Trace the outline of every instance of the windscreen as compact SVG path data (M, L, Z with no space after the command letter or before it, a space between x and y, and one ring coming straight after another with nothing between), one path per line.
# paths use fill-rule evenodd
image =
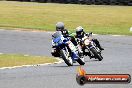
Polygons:
M56 38L62 35L61 31L59 31L55 32L52 36L54 38Z

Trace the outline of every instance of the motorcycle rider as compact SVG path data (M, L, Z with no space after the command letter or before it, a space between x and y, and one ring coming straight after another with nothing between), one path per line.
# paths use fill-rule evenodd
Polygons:
M77 38L81 40L83 40L81 39L85 37L83 36L88 36L88 34L84 32L84 30L82 26L78 26L76 29L76 33L75 38ZM104 48L102 48L98 40L94 38L92 38L92 40L100 50L104 50ZM85 51L85 47L82 47L82 51L83 51L86 56L87 54Z
M56 27L56 31L61 31L62 35L65 37L70 37L71 42L76 46L77 46L77 42L76 42L74 37L71 36L69 31L66 29L65 30L65 26L63 22L57 22ZM53 50L52 50L51 54L53 55L51 56L60 57L59 52L58 54L59 50L55 48L56 47L52 45ZM53 37L53 36L52 35L52 37Z

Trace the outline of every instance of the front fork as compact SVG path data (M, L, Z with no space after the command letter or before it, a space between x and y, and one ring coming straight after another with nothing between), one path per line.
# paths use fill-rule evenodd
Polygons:
M93 51L92 53L90 49L92 48L96 49L98 53L101 53L101 50L97 47L93 44L95 43L91 44L90 43L87 47L88 50L91 56L89 57L94 57Z
M94 55L91 51L90 49L94 47L91 45L89 45L87 46L86 47L89 53L89 56L90 58L94 56Z
M71 56L73 60L77 60L79 58L78 54L78 50L76 46L70 41L69 40L68 45L69 49L71 53Z
M92 41L90 44L86 46L87 49L89 53L89 57L92 58L94 57L94 55L92 51L89 49L93 48L97 50L96 47Z

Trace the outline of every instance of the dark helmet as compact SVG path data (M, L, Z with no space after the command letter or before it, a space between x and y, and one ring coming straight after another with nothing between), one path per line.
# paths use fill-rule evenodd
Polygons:
M69 34L67 29L64 29L62 32L63 37L64 36L68 36Z
M78 37L82 37L84 34L83 27L82 26L78 26L76 29L76 34Z
M62 22L57 22L56 27L56 31L60 31L64 30L64 23Z

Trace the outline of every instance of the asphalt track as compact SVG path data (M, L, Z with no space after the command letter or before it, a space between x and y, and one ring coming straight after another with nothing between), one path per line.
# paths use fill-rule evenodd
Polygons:
M76 75L77 71L78 63L74 64L75 65L71 67L67 67L65 63L60 63L62 64L58 64L43 66L30 67L26 67L11 69L4 69L0 70L0 88L132 88L132 83L128 84L87 84L83 86L78 85L76 82ZM128 36L121 36L101 35L96 35L94 37L99 39L102 45L105 49L103 52L104 59L100 62L96 60L92 59L89 59L89 57L85 57L86 63L83 67L86 71L86 72L90 74L92 73L96 74L98 73L105 74L110 73L115 74L119 73L128 74L132 75L132 37ZM52 56L50 55L51 45L51 33L39 32L18 31L0 30L0 53L17 53L22 54L37 55L41 55Z

